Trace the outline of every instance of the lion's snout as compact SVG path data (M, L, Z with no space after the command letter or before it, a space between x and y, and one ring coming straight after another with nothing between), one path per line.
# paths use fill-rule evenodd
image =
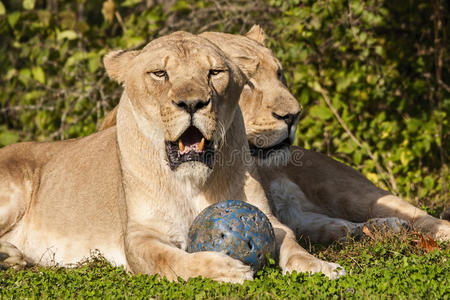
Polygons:
M216 126L215 117L209 108L211 106L211 98L204 99L200 98L187 99L185 98L181 100L171 100L171 108L177 112L178 118L172 118L171 122L181 118L184 122L177 122L178 127L173 127L170 135L166 137L166 149L169 165L172 170L176 170L180 165L186 162L199 162L205 164L209 169L213 169L214 157L214 140L213 135Z
M205 99L196 99L190 100L186 99L178 100L172 100L172 103L177 107L185 111L191 115L191 116L199 110L205 108L210 103L211 99L207 97L206 101Z

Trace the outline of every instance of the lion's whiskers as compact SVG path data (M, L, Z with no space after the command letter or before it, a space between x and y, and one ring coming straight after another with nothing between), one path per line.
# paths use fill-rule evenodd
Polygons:
M221 150L224 145L226 141L226 130L224 125L222 121L218 120L217 123L217 128L215 132L214 142L216 150L219 151Z

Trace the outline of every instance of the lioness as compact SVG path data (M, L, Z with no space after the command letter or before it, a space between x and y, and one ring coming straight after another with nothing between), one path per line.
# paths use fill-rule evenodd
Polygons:
M208 205L224 199L237 199L257 205L267 215L275 230L278 260L283 271L316 272L321 271L331 278L346 274L339 266L313 257L297 244L293 232L279 222L270 212L269 205L259 181L254 161L249 154L242 114L238 105L239 96L247 79L237 66L214 45L203 38L184 32L179 32L151 41L143 50L114 52L106 56L104 62L108 75L124 85L124 90L117 112L117 125L83 138L51 143L20 143L0 149L0 257L4 265L23 264L29 261L43 265L56 263L64 265L75 263L89 256L92 250L97 249L112 263L125 266L134 273L159 274L171 280L201 276L223 281L238 282L252 278L251 268L222 253L212 252L186 253L187 231L195 216Z
M201 34L217 45L235 61L251 80L244 87L240 100L248 139L252 154L257 158L259 172L262 176L264 188L267 193L276 216L296 232L297 237L306 237L316 242L326 242L345 238L349 235L361 235L363 226L385 226L397 232L407 221L419 229L432 234L437 239L449 239L449 227L448 222L436 219L392 194L377 187L356 171L322 154L294 146L289 149L289 145L293 142L300 112L300 107L297 101L288 90L280 62L275 58L270 50L264 46L265 34L259 26L255 25L245 36L209 32ZM101 130L115 125L116 108L105 117Z

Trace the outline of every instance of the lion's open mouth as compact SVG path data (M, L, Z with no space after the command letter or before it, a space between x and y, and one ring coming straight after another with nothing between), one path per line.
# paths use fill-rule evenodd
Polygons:
M166 150L169 163L171 169L174 170L180 165L185 162L195 161L202 162L210 168L213 168L214 156L213 143L207 140L197 128L191 125L180 137L177 142L167 141L166 144Z
M255 145L249 141L249 145L250 151L252 156L258 157L260 159L265 159L274 154L279 150L284 150L289 148L291 144L291 143L288 137L286 139L279 143L273 146L267 147L259 147Z

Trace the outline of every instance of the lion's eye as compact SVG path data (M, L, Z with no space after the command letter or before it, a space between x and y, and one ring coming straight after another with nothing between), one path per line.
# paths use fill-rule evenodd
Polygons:
M167 72L163 70L159 70L155 71L147 72L154 76L158 78L167 78Z
M278 69L277 72L277 77L286 87L287 85L286 79L282 70L280 69Z
M224 70L218 69L213 69L209 70L209 76L215 76L219 74L224 72Z

